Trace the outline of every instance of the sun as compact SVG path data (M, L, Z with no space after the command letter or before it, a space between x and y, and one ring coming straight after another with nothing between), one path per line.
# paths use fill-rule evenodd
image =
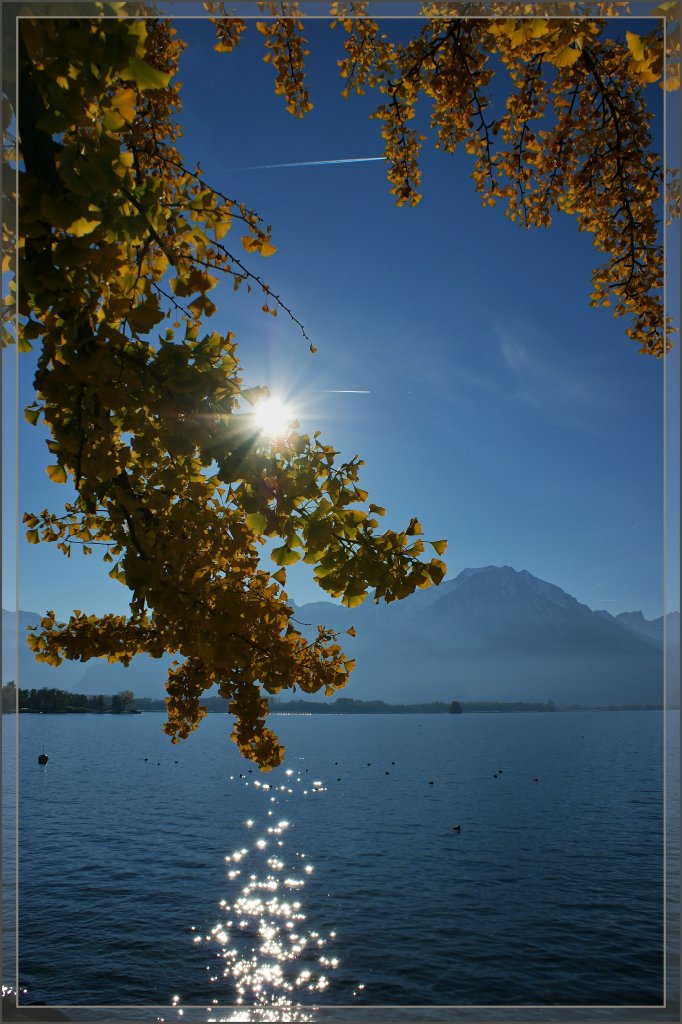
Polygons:
M283 438L288 432L295 418L290 406L282 400L273 395L261 400L254 408L254 416L259 429L262 434L273 440Z

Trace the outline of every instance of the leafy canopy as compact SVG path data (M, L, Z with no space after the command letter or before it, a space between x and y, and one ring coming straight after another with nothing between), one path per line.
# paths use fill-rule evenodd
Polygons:
M473 158L472 179L485 207L504 203L506 215L524 227L549 227L554 212L572 214L606 261L594 269L590 305L612 307L614 316L631 318L625 333L646 353L661 357L670 345L671 324L662 311L663 249L658 230L663 181L662 160L653 149L645 88L654 82L668 91L679 87L679 3L666 1L641 13L658 15L646 37L626 31L625 41L610 37L619 20L605 20L630 11L632 4L619 2L573 3L421 3L417 32L407 44L394 43L371 14L373 4L331 2L332 27L343 31L345 56L338 62L345 97L375 89L384 98L372 116L380 122L391 189L398 205L415 205L421 200L419 156L425 137L411 125L420 99L430 105L430 128L439 149L452 154L460 146ZM303 70L307 46L299 4L260 3L269 20L255 24L265 38L266 57L276 68L275 87L292 114L301 118L312 106ZM224 0L205 3L215 16L221 52L235 48L248 23L228 16ZM671 211L679 213L679 178L673 172L667 182ZM496 116L491 97L492 81L507 92L505 110Z
M49 611L29 641L39 661L103 657L126 664L137 652L178 654L167 680L168 733L174 741L189 735L205 715L200 696L215 684L236 719L232 735L243 754L267 769L280 763L283 749L265 723L269 696L290 688L333 695L354 668L333 632L319 625L315 641L307 642L295 623L285 589L287 566L301 560L311 565L321 588L353 608L373 589L373 599L391 601L442 581L445 541L432 541L430 558L416 518L403 531L379 530L384 508L370 503L359 482L360 458L341 463L333 447L294 428L282 439L264 441L251 408L267 389L244 386L234 335L206 326L217 311L210 294L222 273L238 288L261 290L266 314L295 316L247 261L274 254L270 225L187 166L180 152L178 60L183 47L170 20L21 19L19 44L19 268L17 292L21 348L39 340L35 400L25 415L50 431L50 478L76 490L61 516L45 511L25 515L29 542L54 542L64 554L100 548L113 576L131 590L130 616L96 616L76 610L66 623ZM346 33L340 69L345 96L376 88L384 99L375 113L385 140L389 183L399 205L419 202L419 153L423 138L410 125L418 98L427 97L437 146L451 153L461 144L473 157L473 180L485 205L505 202L507 215L527 226L547 226L555 209L572 214L607 259L595 272L592 300L632 319L627 332L648 353L661 356L667 345L660 293L663 270L657 216L663 169L652 147L643 87L663 77L660 26L645 38L629 34L625 46L606 37L608 22L585 17L584 4L552 5L570 18L525 17L535 5L505 4L503 17L487 7L426 4L414 38L405 45L392 43L363 5L334 4L332 24ZM275 69L275 89L295 117L312 108L305 78L304 22L296 5L261 4L265 58ZM247 24L211 1L220 52L237 46ZM505 112L495 119L486 89L506 68L510 87ZM274 537L273 570L261 563L262 545ZM242 241L228 247L226 237L234 226Z
M39 338L35 402L25 411L29 420L47 425L52 462L46 470L54 483L72 482L76 494L61 513L26 514L29 542L52 541L68 556L76 545L88 554L98 545L113 577L131 590L130 616L91 616L77 609L65 624L49 611L28 641L40 662L103 657L126 665L139 651L158 657L167 650L180 656L169 672L166 731L175 739L189 735L203 717L202 693L216 684L236 720L233 736L243 754L267 769L281 762L282 748L266 725L267 696L288 688L332 694L344 685L353 666L333 632L321 626L311 643L298 630L285 591L287 566L301 560L311 565L321 588L353 608L373 589L374 599L390 601L442 580L446 565L435 556L422 560L426 547L416 518L402 531L379 529L383 511L359 485L360 458L340 462L332 446L292 429L282 440L263 440L251 409L266 389L244 387L234 335L206 328L217 309L209 296L220 274L263 291L268 313L286 307L245 264L243 254L272 255L271 232L252 211L205 184L199 170L188 170L177 147L180 89L173 79L182 45L168 20L26 20L20 21L19 130L21 148L18 300L23 347ZM271 570L261 565L260 551L267 538L278 538ZM227 249L224 238L236 224L242 248Z

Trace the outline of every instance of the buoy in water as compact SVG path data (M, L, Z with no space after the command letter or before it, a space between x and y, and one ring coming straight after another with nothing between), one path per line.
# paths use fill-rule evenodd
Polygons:
M42 754L38 756L38 762L40 765L44 765L48 763L49 757L44 753L40 753Z

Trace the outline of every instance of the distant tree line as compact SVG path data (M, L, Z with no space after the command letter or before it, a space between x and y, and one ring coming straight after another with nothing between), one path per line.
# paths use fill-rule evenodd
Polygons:
M551 700L546 702L531 702L513 701L509 702L499 701L485 701L463 702L461 705L462 711L471 713L502 712L510 713L517 712L551 712L557 710L555 703Z
M543 702L435 702L408 704L392 704L379 700L366 701L347 698L338 698L332 702L324 702L299 700L280 702L273 709L273 713L298 713L303 712L321 714L356 713L360 714L375 713L439 714L446 713L454 714L488 712L513 712L552 711L556 709L553 701Z
M90 695L73 693L55 688L28 689L18 688L18 706L20 711L60 713L73 712L126 713L136 710L134 693L129 690L124 690L112 696L102 695ZM17 704L17 689L13 680L2 687L2 709L4 713L15 711Z
M412 704L389 704L381 700L372 700L366 701L349 698L338 698L331 702L300 700L282 701L275 705L271 712L280 713L349 714L388 713L444 713L448 711L449 704L442 702L436 702Z
M662 705L557 705L551 700L545 702L501 701L435 702L408 704L390 704L381 700L359 700L351 698L338 698L334 701L289 700L272 702L272 712L286 714L436 714L540 712L569 711L662 710ZM120 713L167 711L166 700L162 698L136 698L132 691L125 690L113 695L89 695L72 693L54 688L26 689L19 688L19 711L59 713L76 712ZM2 686L2 710L6 713L16 709L16 689L14 681ZM208 713L226 713L224 698L215 696L205 698L202 703Z

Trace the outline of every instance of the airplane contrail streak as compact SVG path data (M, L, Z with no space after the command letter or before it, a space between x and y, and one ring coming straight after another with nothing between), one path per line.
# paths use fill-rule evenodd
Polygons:
M343 158L326 160L306 161L282 163L267 165L259 165L248 167L234 168L234 170L251 171L255 170L318 166L380 161L385 161L385 157L381 156L375 156L373 157Z
M358 394L369 394L372 392L368 390L342 389L322 389L320 393L335 393Z

